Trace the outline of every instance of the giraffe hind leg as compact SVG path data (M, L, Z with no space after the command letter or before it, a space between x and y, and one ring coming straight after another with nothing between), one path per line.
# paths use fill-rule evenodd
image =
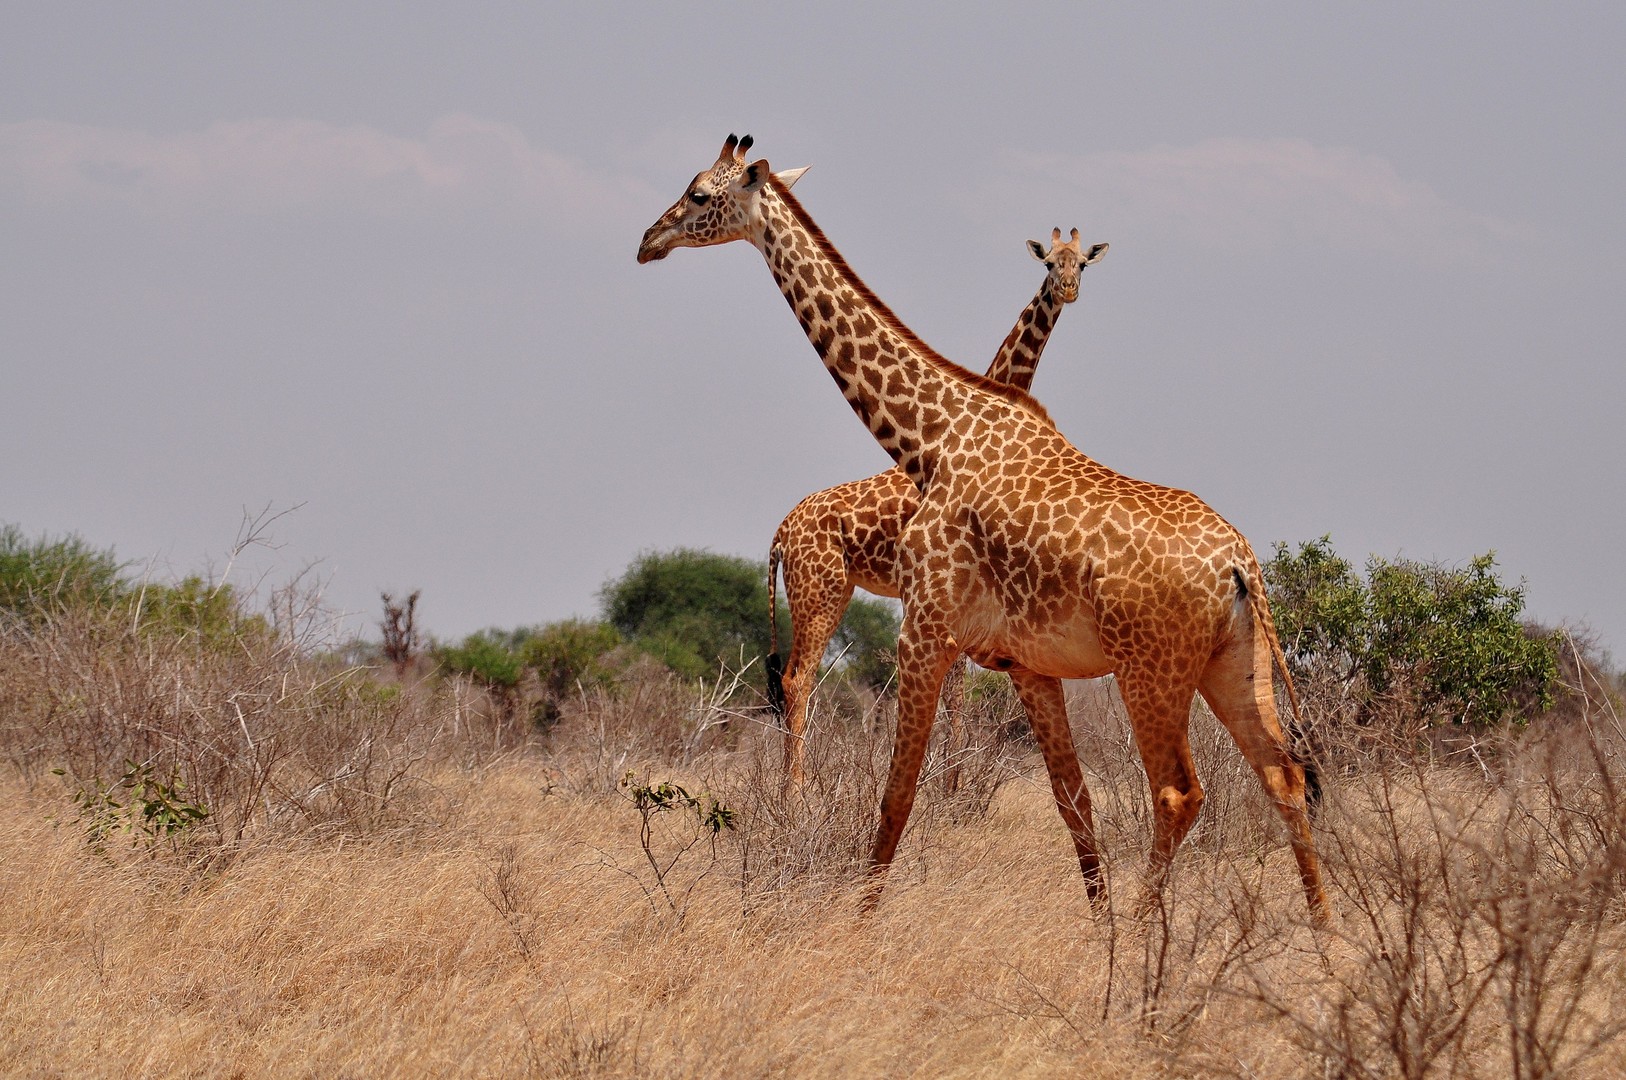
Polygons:
M1024 671L1014 671L1011 676L1045 760L1057 808L1072 838L1091 904L1099 910L1106 904L1106 890L1093 822L1090 797L1076 751L1067 714L1063 688L1060 680Z
M1200 681L1199 691L1255 772L1272 803L1287 828L1308 906L1316 922L1325 924L1330 919L1330 909L1321 878L1320 867L1311 832L1306 771L1293 754L1280 725L1275 706L1269 645L1252 622L1253 632L1221 649L1211 660Z
M827 598L812 608L797 609L793 604L793 645L782 683L785 702L784 775L787 788L798 789L805 783L805 747L810 696L817 679L820 663L844 612L852 590L849 585L834 599Z
M1193 761L1188 738L1189 711L1195 688L1185 681L1173 682L1155 672L1119 671L1118 682L1147 775L1152 800L1153 838L1147 876L1135 913L1142 918L1154 908L1165 887L1175 853L1199 815L1204 795Z
M810 696L825 652L849 604L853 591L841 546L839 526L823 521L809 525L802 535L784 540L783 572L792 626L792 646L781 682L784 704L784 782L787 791L799 789L805 783L805 746Z
M946 794L954 795L959 787L962 755L965 749L964 717L966 698L967 660L963 654L953 662L944 680L940 697L942 710L946 715L949 723L945 747L944 789Z

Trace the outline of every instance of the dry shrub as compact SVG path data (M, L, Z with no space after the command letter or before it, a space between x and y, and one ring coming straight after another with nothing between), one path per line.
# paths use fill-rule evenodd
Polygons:
M630 1019L607 1020L577 1014L575 1009L567 1005L563 1015L538 1032L527 1026L521 1068L506 1071L514 1075L565 1080L588 1080L601 1077L642 1076L652 1074L639 1041L639 1031Z
M575 697L562 705L560 719L549 731L548 749L564 773L594 792L613 793L629 770L686 768L703 755L735 744L738 729L758 726L768 714L765 704L755 700L746 682L747 663L736 670L723 665L713 680L687 681L647 656L632 660L618 679L609 685L579 686Z
M1619 797L1626 748L1615 734L1585 723L1557 731L1488 741L1469 764L1441 764L1406 737L1367 757L1359 770L1336 785L1320 831L1330 884L1345 920L1330 944L1326 971L1306 985L1286 984L1255 972L1248 994L1267 1007L1292 1039L1323 1062L1329 1075L1356 1077L1510 1075L1522 1079L1575 1074L1590 1065L1626 1031L1619 986L1623 963L1620 888L1626 869L1626 805Z
M118 613L79 611L0 631L0 751L27 777L60 772L92 826L119 827L158 838L150 817L162 801L206 810L207 816L188 829L167 831L173 847L209 860L230 855L253 837L318 833L357 835L441 816L444 806L426 777L427 766L451 759L474 762L523 742L523 732L499 733L457 685L408 687L380 682L366 671L323 661L285 633L247 634L223 646L207 647L178 635L147 632Z
M890 710L875 709L855 723L840 724L818 696L810 703L804 764L805 782L800 790L784 791L783 736L779 731L758 731L726 769L734 781L723 790L740 815L739 872L743 903L754 910L788 890L802 900L826 896L831 889L857 881L869 853L890 760ZM911 831L919 831L919 817Z
M463 680L399 686L313 659L284 636L214 654L103 622L66 620L0 635L0 748L14 767L0 782L13 813L0 821L0 1013L0 1073L261 1075L796 1076L892 1075L1373 1076L1599 1075L1622 1064L1626 740L1614 713L1594 712L1552 729L1478 740L1438 757L1413 738L1341 749L1316 829L1339 922L1325 933L1310 927L1283 830L1230 739L1199 706L1192 718L1193 750L1208 798L1150 917L1129 917L1151 830L1145 776L1111 680L1068 687L1077 745L1090 782L1114 907L1093 912L1038 760L1000 694L973 698L965 748L933 743L912 820L877 910L860 916L859 895L888 765L894 719L888 699L816 698L803 790L782 794L782 737L734 672L697 686L644 667L611 688L581 692L546 735L503 721L500 708ZM45 818L69 816L74 784L115 777L127 758L147 762L211 811L180 851L222 854L203 875L174 859L111 859ZM645 813L634 791L665 786L668 811ZM707 829L707 811L728 808L733 828ZM958 760L960 788L943 782Z
M896 718L895 698L845 687L834 695L815 694L809 704L803 786L787 791L784 782L783 733L759 721L740 736L735 753L713 765L711 781L740 815L737 873L745 911L785 902L825 901L862 880L876 832L880 804L889 771ZM1001 787L1031 766L1031 751L1013 694L970 697L962 713L960 745L953 745L947 718L939 717L923 763L902 856L888 875L894 881L914 880L924 873L935 839L943 830L986 819Z
M940 716L923 766L921 782L929 789L941 782L940 799L927 803L957 825L986 818L1000 789L1022 772L1035 748L1025 715L1009 678L985 673L994 683L990 693L966 693L961 707L959 745L955 745L949 717Z
M1128 717L1114 680L1110 678L1067 685L1067 697L1076 748L1089 787L1099 842L1108 861L1141 858L1150 848L1152 822L1145 775Z

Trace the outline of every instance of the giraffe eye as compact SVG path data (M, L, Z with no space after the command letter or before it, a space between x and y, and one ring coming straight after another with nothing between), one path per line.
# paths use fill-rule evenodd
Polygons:
M696 206L705 205L711 196L706 192L697 190L691 193L689 198Z

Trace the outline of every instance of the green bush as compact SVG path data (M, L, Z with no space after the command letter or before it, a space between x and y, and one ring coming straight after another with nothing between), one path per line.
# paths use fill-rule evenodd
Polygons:
M1294 678L1307 683L1334 683L1362 722L1371 722L1381 707L1398 708L1427 721L1477 725L1530 718L1515 712L1533 702L1539 710L1549 707L1557 674L1557 643L1552 635L1528 632L1523 622L1524 587L1505 585L1497 578L1493 553L1474 557L1465 568L1401 559L1369 558L1364 581L1333 549L1327 536L1292 549L1280 542L1264 570L1274 616Z
M881 690L895 679L896 653L901 620L900 612L894 603L884 599L854 596L832 640L831 653L843 656L842 665L845 675L853 681L874 690Z
M204 649L221 648L245 638L268 641L272 636L271 626L263 616L245 613L234 589L229 584L213 585L193 574L173 585L153 584L131 587L125 601L135 606L140 615L139 628L144 632L191 640Z
M128 579L111 549L96 549L76 535L28 540L16 526L0 527L0 609L30 624L68 611L92 609L129 616L132 625L143 633L188 640L206 649L224 648L248 635L268 638L272 629L262 616L245 614L238 594L228 584L213 585L195 574L173 584Z
M488 688L504 709L511 714L524 709L537 724L548 727L559 718L563 701L581 685L610 683L618 669L611 654L622 642L612 626L579 620L567 620L539 627L523 627L512 630L487 629L470 635L458 644L437 646L433 651L437 662L448 672L470 676Z
M451 672L470 676L489 687L500 690L512 690L517 688L525 669L522 651L529 630L507 631L488 629L468 635L460 644L438 647L435 652L439 663Z
M1334 553L1328 535L1302 544L1296 553L1289 551L1286 544L1277 542L1274 556L1263 568L1272 612L1285 653L1297 679L1329 677L1346 682L1358 675L1369 618L1367 589L1349 562Z
M55 539L45 536L30 541L15 524L0 528L0 610L29 620L84 605L112 603L128 589L122 577L124 566L116 560L111 549L95 549L75 534Z
M765 564L742 558L691 549L677 549L667 552L648 552L637 557L622 575L606 583L600 594L604 619L630 643L657 658L685 678L714 676L720 663L738 664L742 653L747 661L769 653L768 599Z
M579 682L606 682L613 672L607 662L608 655L621 644L621 638L614 628L603 623L572 619L549 624L534 631L524 643L522 654L526 666L536 671L546 692L559 696L570 693Z

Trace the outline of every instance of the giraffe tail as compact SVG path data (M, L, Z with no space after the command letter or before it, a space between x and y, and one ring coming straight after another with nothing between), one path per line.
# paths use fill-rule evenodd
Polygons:
M770 631L770 652L765 661L766 683L766 695L769 706L775 715L783 718L787 709L783 681L783 662L779 649L779 635L777 613L777 580L782 559L782 551L777 541L770 548L767 580L769 599Z
M1322 789L1316 764L1305 749L1307 726L1303 717L1294 684L1266 597L1262 579L1254 575L1255 586L1251 589L1239 568L1235 579L1246 597L1253 618L1262 628L1271 648L1275 667L1280 671L1292 716L1291 722L1286 725L1290 750L1304 773L1307 808L1313 817L1322 799Z

